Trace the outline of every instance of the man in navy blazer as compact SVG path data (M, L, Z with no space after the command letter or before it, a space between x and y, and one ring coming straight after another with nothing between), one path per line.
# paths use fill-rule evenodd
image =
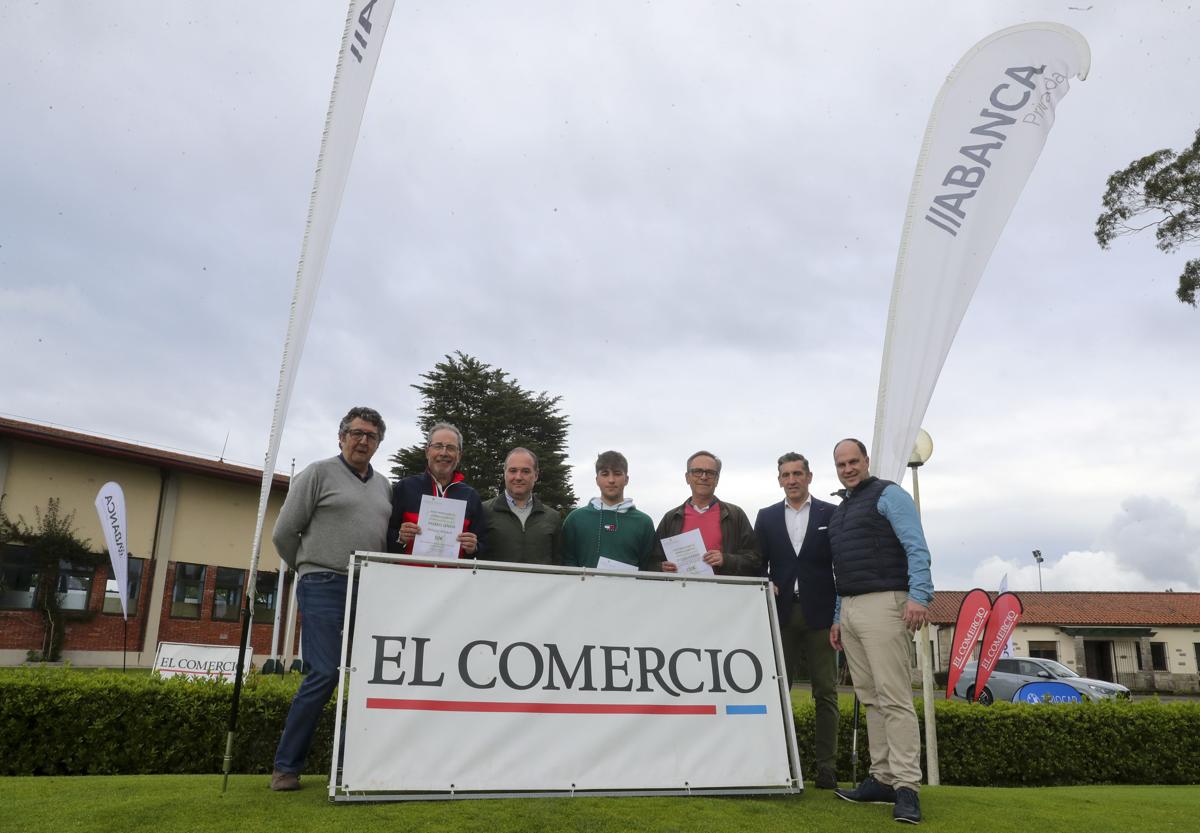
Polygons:
M816 709L815 726L816 787L824 789L837 788L835 769L839 715L836 681L838 660L829 640L836 595L827 527L836 507L809 495L812 473L805 456L789 451L778 459L778 482L785 492L785 500L758 511L755 528L763 564L762 575L769 576L774 590L789 684L798 670L801 653L806 657Z

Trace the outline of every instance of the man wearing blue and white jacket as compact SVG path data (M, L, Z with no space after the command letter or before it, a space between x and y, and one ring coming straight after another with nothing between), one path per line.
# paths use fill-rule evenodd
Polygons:
M919 729L912 698L910 667L913 633L927 623L933 592L929 552L913 498L896 484L870 475L866 446L858 439L845 439L834 447L834 463L846 497L834 512L828 528L838 600L829 639L835 649L844 650L858 698L866 708L871 764L870 773L858 788L838 790L837 796L853 802L894 803L893 818L898 821L917 823L922 819L917 794L921 777Z

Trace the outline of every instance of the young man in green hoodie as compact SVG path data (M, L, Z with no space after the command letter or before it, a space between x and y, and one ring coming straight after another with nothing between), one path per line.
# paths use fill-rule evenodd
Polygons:
M563 522L563 564L570 566L596 568L601 558L624 563L645 571L660 571L660 560L654 557L655 534L653 522L649 516L635 508L633 501L624 497L624 491L629 481L627 460L620 452L606 450L596 459L596 482L600 490L600 496L573 510Z

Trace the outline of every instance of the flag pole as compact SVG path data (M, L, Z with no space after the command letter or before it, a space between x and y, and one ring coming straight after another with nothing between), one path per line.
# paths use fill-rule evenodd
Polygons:
M371 84L395 0L350 0L318 157L284 345L268 447L264 459L257 519L251 547L250 564L241 618L243 622L222 767L222 794L226 791L231 768L246 655L253 623L253 600L262 536L282 431L317 294L348 175Z

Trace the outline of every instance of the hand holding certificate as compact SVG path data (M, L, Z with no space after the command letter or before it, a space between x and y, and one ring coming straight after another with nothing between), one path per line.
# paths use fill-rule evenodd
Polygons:
M675 564L678 573L694 575L715 575L712 567L704 561L706 550L700 531L694 529L679 535L667 537L661 540L666 560Z
M419 532L413 542L412 555L419 556L452 560L458 558L460 545L458 538L463 529L467 506L465 501L426 494L422 496L418 519Z

